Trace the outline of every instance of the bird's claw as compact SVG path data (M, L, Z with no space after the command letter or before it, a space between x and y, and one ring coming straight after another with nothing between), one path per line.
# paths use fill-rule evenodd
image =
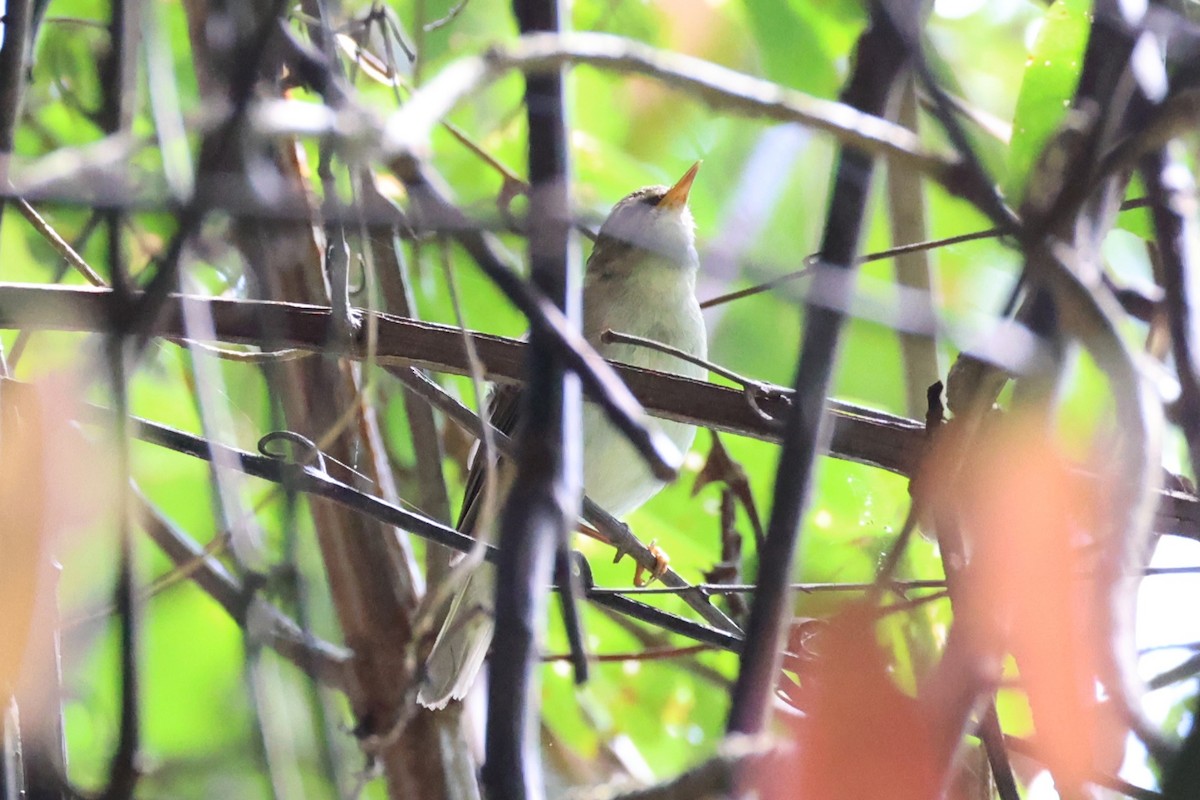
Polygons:
M648 578L644 577L645 568L639 564L635 573L634 584L639 588L644 587L663 577L669 569L670 559L667 553L656 545L656 541L651 541L648 548L655 559L655 565Z

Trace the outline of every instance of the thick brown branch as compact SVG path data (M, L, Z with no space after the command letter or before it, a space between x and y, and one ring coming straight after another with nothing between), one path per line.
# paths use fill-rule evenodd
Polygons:
M757 413L742 390L617 364L616 370L648 412L654 415L772 442L779 441L779 429ZM834 425L828 455L877 467L902 475L911 475L919 465L923 448L923 425L919 422L838 401L830 401ZM111 294L102 289L21 285L0 282L0 329L20 328L95 332L105 330ZM272 343L317 352L326 350L331 317L328 307L231 299L188 298L209 307L217 335L225 342L261 344L261 317L268 308L280 324ZM461 348L461 331L452 327L376 313L378 334L377 361L387 364L407 364L453 374L468 374L469 366ZM1200 540L1200 499L1183 492L1160 490L1155 531ZM489 380L511 383L520 382L522 341L472 332ZM172 297L154 333L175 338L182 335L179 297ZM755 398L755 406L771 418L779 418L787 406L789 393L781 389ZM346 357L365 359L366 344L353 344Z

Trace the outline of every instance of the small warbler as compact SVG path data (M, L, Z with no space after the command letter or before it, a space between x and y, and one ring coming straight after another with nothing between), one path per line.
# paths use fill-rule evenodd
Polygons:
M704 379L707 370L671 355L636 345L601 342L603 332L610 330L650 339L702 358L707 357L706 330L694 289L698 267L693 218L686 201L699 166L698 161L672 187L654 186L639 189L618 202L602 226L585 270L583 333L591 345L607 360ZM439 708L466 695L485 658L492 638L493 568L485 563L470 578L456 597L428 659L418 701L428 708ZM618 518L642 505L663 487L633 448L597 407L589 403L583 410L584 489L587 496ZM518 426L519 389L503 386L494 392L489 405L491 424L510 433ZM479 522L482 458L477 458L469 479L458 529L473 534ZM679 422L661 421L663 431L683 453L691 446L696 428Z

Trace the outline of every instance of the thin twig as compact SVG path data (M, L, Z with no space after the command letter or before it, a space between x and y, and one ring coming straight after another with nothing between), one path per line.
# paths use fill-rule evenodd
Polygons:
M1090 781L1095 784L1111 790L1136 800L1174 800L1158 792L1140 787L1130 783L1116 776L1098 773L1090 776ZM1008 749L1023 756L1044 762L1045 758L1041 755L1037 742L1010 735L1004 735L1004 742Z
M1162 305L1166 312L1171 338L1172 353L1180 388L1177 419L1188 444L1193 475L1200 475L1200 307L1200 293L1197 289L1197 272L1200 268L1200 228L1196 227L1197 190L1190 172L1183 162L1182 144L1176 144L1147 155L1143 162L1141 173L1152 201L1151 214L1154 223L1163 287Z
M926 201L923 186L919 176L910 171L889 165L886 178L889 206L888 218L893 242L911 242L923 240L928 236ZM939 379L936 335L896 331L900 343L906 394L906 413L912 417L918 417L925 411L926 388ZM913 290L909 302L923 303L925 313L933 317L935 301L932 271L927 251L919 250L896 256L894 265L895 283ZM914 78L910 78L902 87L898 122L916 133L919 121Z
M347 678L346 663L351 656L349 651L323 641L302 630L296 623L274 607L257 598L250 600L241 582L224 568L220 562L174 525L139 492L134 490L141 507L141 521L151 537L176 565L188 568L190 578L241 626L250 629L248 635L256 637L315 679L336 688L342 688Z
M513 70L544 74L572 63L654 77L669 86L688 93L717 109L783 122L798 122L835 135L845 145L873 155L886 155L907 166L934 177L953 193L963 192L958 159L929 153L910 131L842 103L823 100L695 58L659 50L625 38L596 33L530 34L510 45L496 47L484 55L463 59L450 65L414 95L407 104L388 120L384 141L385 153L424 152L430 130L458 103Z
M79 254L69 243L65 241L49 223L27 202L23 199L17 199L17 205L18 209L38 232L62 255L69 265L82 275L92 286L107 286L106 282Z
M588 660L597 663L621 663L631 661L645 661L666 660L687 657L712 650L710 646L702 644L681 647L666 647L647 650L623 653L587 653ZM573 653L564 653L560 654L548 654L540 656L542 663L561 662L572 662L575 657Z
M876 583L801 583L791 583L789 588L803 593L852 592L867 592L877 587ZM635 586L623 587L609 587L597 586L589 590L589 595L633 595L678 594L682 590L674 587L656 586L639 587ZM691 588L713 595L732 594L749 594L758 591L759 586L752 584L694 583ZM886 584L890 590L903 594L914 589L944 589L946 584L944 580L900 580Z
M392 373L408 388L444 413L452 421L477 439L481 438L485 423L480 417L453 398L446 391L416 370L409 368L388 368ZM604 541L614 547L618 553L630 555L639 566L646 569L656 569L658 565L655 554L634 535L628 527L585 496L583 506L583 519L594 527ZM682 600L712 625L723 630L740 633L738 626L718 609L710 603L705 593L697 590L670 567L658 578L669 591L679 594ZM510 437L491 425L491 430L498 452L511 459L515 454L515 447Z

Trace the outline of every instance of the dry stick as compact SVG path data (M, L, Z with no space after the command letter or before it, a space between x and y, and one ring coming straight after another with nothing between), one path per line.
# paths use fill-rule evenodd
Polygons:
M804 330L790 410L787 414L767 536L760 560L758 591L753 602L727 727L730 733L757 734L765 728L777 679L790 608L788 587L796 559L801 519L821 443L821 422L844 315L828 306L810 306L804 314ZM819 271L815 280L841 284L829 289L848 295L866 205L873 162L864 152L844 147L840 152L820 256L831 269ZM906 72L907 57L898 33L878 12L873 12L873 23L859 40L856 66L843 95L853 106L879 117L885 109L895 81Z
M170 583L156 585L149 590L148 597L155 594L175 581L191 577L245 627L246 623L245 604L240 586L208 552L186 558L181 554L192 548L172 548L172 540L187 542L186 538L152 512L149 532L181 569L175 572ZM306 643L294 644L302 632L301 628L273 607L266 606L271 627L263 634L266 643L313 676L331 685L342 686L341 664L327 663L332 658L348 658L348 653L313 639L313 652L298 653L308 647ZM42 236L46 238L70 265L91 284L103 288L104 280L69 243L24 199L18 197L17 206L22 214ZM242 354L214 348L186 339L176 339L176 343L228 359L243 361L258 355L279 359L280 354ZM217 545L224 546L224 540L214 540ZM220 571L220 575L211 575L214 570ZM234 614L234 607L242 609ZM112 613L112 608L103 613Z
M25 200L18 198L17 203L18 210L22 213L38 233L42 235L68 263L73 268L83 276L86 281L93 286L107 286L106 282L66 240L62 238L54 228Z
M694 364L742 386L749 398L756 394L764 396L782 392L776 387L771 387L767 384L744 376L720 365L677 348L651 339L609 329L601 333L601 341L605 343L619 343L642 347L676 357L686 362ZM757 409L765 420L773 423L774 419Z
M660 50L621 37L592 33L564 34L533 34L479 56L456 61L420 90L386 122L382 145L386 159L424 152L429 133L456 104L513 70L544 74L567 64L585 64L614 71L647 75L714 107L749 117L804 124L837 137L842 143L875 155L887 155L910 168L933 177L953 193L970 195L979 191L956 158L927 152L909 130L840 103L817 98L704 61ZM271 133L282 136L332 134L350 127L359 146L369 119L354 110L346 112L359 124L346 126L348 120L272 119Z
M252 571L266 571L268 562L262 532L257 519L245 511L245 483L234 464L227 463L215 452L212 468L209 473L215 502L223 524L229 526L232 548L240 564ZM228 435L234 430L233 420L228 408L223 369L213 359L193 358L190 364L196 410L204 437L216 440ZM206 308L185 302L182 306L184 326L192 339L211 339L213 334L212 318L205 314Z
M528 195L529 184L476 141L463 129L448 120L443 120L440 126L469 151L500 176L503 182L497 202L503 212L507 205L506 196L510 201L512 196L519 194ZM384 74L392 87L397 107L404 105L399 90L402 85L411 93L414 87L406 84L397 67L391 45L394 37L390 35L384 36L387 47L387 60L384 66ZM579 229L587 235L590 230L580 224ZM359 57L370 55L364 51L360 51Z
M349 641L356 643L348 699L365 737L397 729L410 708L406 691L415 668L411 650L404 646L409 640L409 614L418 593L411 560L404 548L408 537L399 537L377 516L354 513L343 499L337 503L311 503L323 562L329 574L339 623ZM261 280L262 290L277 298L315 298L320 292L321 262L311 225L240 225L235 229L236 241ZM293 364L270 375L290 424L301 431L308 429L316 436L337 426L340 409L352 407L356 392L352 366L328 358L319 363ZM390 793L406 797L417 775L433 777L445 763L431 718L421 714L397 742L384 745L369 755L377 755L386 775ZM278 158L256 165L268 170L299 199L305 186L294 146L277 151ZM361 413L358 427L336 441L334 456L350 462L356 433L374 455L382 451L372 416ZM247 168L239 153L227 153L221 168L231 175L243 176ZM301 474L313 467L291 467L301 489L312 475ZM276 318L269 314L259 319L260 329L271 335ZM358 492L345 496L365 505L382 502ZM326 329L326 341L339 341L333 321ZM401 520L395 506L391 504L389 525ZM369 358L370 339L357 343ZM195 42L197 51L204 53L204 40ZM243 47L252 44L248 37L241 37ZM343 483L339 491L354 490ZM291 390L280 386L285 379Z
M69 246L77 253L87 242L95 232L102 219L101 214L93 211L79 233L75 238L74 244ZM10 367L14 370L23 355L32 333L26 330L20 330L13 344L10 355ZM56 267L52 282L56 284L60 282L66 274L69 268L69 264L61 264ZM56 237L60 239L56 231L53 231ZM47 229L54 230L48 224Z
M325 642L305 631L277 608L258 598L249 598L242 583L216 559L172 523L135 488L134 493L141 507L141 522L151 538L177 566L195 565L189 576L203 591L215 600L250 637L260 640L311 677L334 688L343 688L347 679L346 663L352 655L348 650Z
M1147 717L1140 701L1144 688L1136 666L1135 625L1137 579L1150 554L1153 522L1149 501L1159 484L1162 416L1161 403L1115 328L1119 308L1103 287L1081 283L1088 271L1075 263L1081 255L1051 238L1060 231L1074 231L1100 227L1080 225L1085 205L1110 195L1115 163L1103 155L1111 138L1124 132L1118 125L1131 111L1140 112L1128 70L1137 37L1116 0L1097 3L1074 105L1093 122L1071 149L1074 158L1064 166L1062 185L1037 223L1040 238L1026 243L1028 270L1054 296L1063 328L1078 339L1108 378L1114 400L1118 449L1110 460L1116 485L1111 501L1116 512L1108 527L1100 561L1099 606L1105 634L1097 669L1118 713L1161 764L1172 757L1157 725ZM1144 133L1129 139L1144 143ZM1090 230L1096 240L1104 231Z
M403 554L405 568L390 581L408 584L412 592L402 612L405 626L404 669L408 681L402 696L390 701L393 718L361 742L367 755L391 754L390 760L397 765L388 771L391 795L412 796L415 786L449 798L470 798L479 796L475 773L458 714L435 715L419 708L416 699L420 667L418 657L427 643L419 604L427 600L407 536L389 537ZM368 208L391 209L375 192L374 181L358 152L347 156L355 200L356 224L365 258L365 279L369 297L376 295L376 280L390 307L407 309L411 306L397 236L403 218L392 210L388 224L382 228L387 237L380 248L370 233L379 230L368 223ZM423 498L431 494L434 502L428 509L447 522L451 519L442 468L442 445L429 407L406 393L404 400L407 408L418 412L410 417ZM400 502L372 408L364 405L360 421L363 441L369 448L384 496L396 503ZM378 321L374 316L363 319L368 339L367 372L360 377L371 386L379 375L372 367L378 346ZM336 53L327 64L320 64L319 81L334 88L340 106L345 104L338 75L329 67L336 67ZM315 4L332 52L332 33L328 24L329 3L315 0ZM361 319L353 316L346 296L346 321ZM379 675L383 688L389 680L386 672ZM381 269L376 269L375 254L379 250ZM327 193L325 209L332 205L333 197ZM444 548L432 547L427 549L432 554ZM386 639L379 643L386 650Z
M132 795L141 775L137 762L142 739L141 708L141 644L139 610L135 589L135 562L130 499L131 463L129 428L129 387L131 360L126 359L130 344L122 315L113 317L104 341L115 412L112 430L117 461L115 496L118 545L117 580L115 604L120 624L120 717L117 740L109 761L107 781L99 796L103 800L121 800ZM134 113L138 22L135 3L130 0L112 2L108 28L110 47L99 65L100 81L104 89L99 115L100 127L109 135L130 132ZM118 312L130 311L130 279L123 237L123 213L114 210L104 213L108 267Z
M24 199L18 198L17 207L30 223L64 258L67 262L93 286L106 287L106 282L68 242ZM229 498L237 495L237 483L230 483L232 477L218 466L212 477L216 484L217 494L224 505L229 506ZM240 361L249 356L263 354L241 354L209 347L192 339L182 339L175 342L188 349ZM228 427L227 421L211 403L205 404L203 395L200 399L200 412L209 436L214 436L213 426ZM194 328L199 326L200 331L192 330L200 338L211 338L211 321L206 319L202 313L188 313L189 307L184 304L185 327ZM205 363L197 362L195 367L207 376L195 383L211 391L219 391L220 379L209 371L205 371ZM247 535L239 526L234 531L234 544L255 541L257 537ZM254 564L258 561L248 547L235 547L244 562ZM230 520L248 520L248 516L226 506L226 517ZM269 355L273 358L287 357L277 353Z
M633 535L629 527L614 517L589 498L584 497L583 513L584 519L597 528L617 550L618 555L628 553L634 556L641 567L651 570L662 569L656 556ZM742 632L738 624L710 602L707 595L683 579L675 570L669 568L657 579L677 593L694 610L711 625L724 632L740 637Z
M978 661L976 638L969 633L963 637L961 627L955 625L952 638L924 697L934 696L937 712L946 724L937 726L947 749L953 748L950 740L961 731L972 706L979 706L977 733L983 745L995 787L1002 800L1017 800L1019 795L1008 754L1003 745L1003 735L993 695L980 702L979 692L972 682L959 679L961 660ZM935 436L956 436L957 448L946 448L958 462L964 458L987 409L996 398L978 389L969 408L958 421L959 427L948 430L942 427L945 409L942 404L942 385L940 381L929 388L926 421L927 448ZM959 578L966 558L962 535L949 516L941 515L934 520L945 577L946 593L957 616L963 601ZM905 525L879 575L890 575L919 518L937 509L929 507L926 487L915 485ZM954 675L953 680L938 680L944 675ZM941 691L947 685L952 686L951 692ZM963 468L959 462L954 472Z
M393 218L393 223L383 228L373 227L365 235L372 237L372 249L380 265L377 276L385 310L407 317L414 317L415 308L407 275L407 266L400 240L402 229L406 222L397 209L379 193L373 180L367 180L365 173L361 179L363 214L371 217L376 209ZM444 447L431 406L407 389L403 393L403 401L416 458L419 504L426 513L444 522L451 521L450 501L443 470ZM431 548L426 557L426 580L435 581L444 574L449 554L442 550L442 557L437 559L432 552L439 548Z
M295 490L323 497L370 517L466 553L474 544L475 540L419 514L399 508L371 495L367 495L311 466L252 454L138 418L133 418L132 434L138 438L204 460L210 459L212 449L224 450L235 457L242 470L252 476L276 483L285 483ZM726 649L736 650L740 645L740 636L690 621L634 601L601 596L594 598L596 604L629 612L634 617L687 637ZM111 411L86 404L80 408L84 420L103 425L111 421ZM31 392L31 385L5 379L1 384L4 391ZM490 547L487 560L495 562L497 550Z
M889 204L888 215L892 242L910 242L924 240L928 234L926 204L923 185L919 176L908 170L889 164L886 179ZM906 391L906 412L915 419L925 411L926 389L937 381L939 376L936 337L928 335L899 332ZM926 251L919 250L897 256L894 263L896 284L921 291L928 315L933 316L934 303L931 265ZM902 88L898 122L916 132L918 123L916 92L911 76Z
M1163 288L1162 306L1166 312L1170 333L1173 359L1180 384L1177 419L1188 443L1193 474L1200 475L1200 307L1200 294L1197 290L1198 271L1200 267L1200 233L1196 221L1196 187L1191 173L1182 161L1179 142L1149 154L1143 159L1141 173L1152 202L1151 211L1160 258Z
M1059 308L1064 329L1080 341L1110 382L1119 433L1112 459L1114 484L1109 495L1115 517L1107 533L1117 540L1105 542L1098 569L1103 597L1098 600L1108 633L1099 666L1101 678L1124 720L1159 761L1167 757L1160 733L1139 704L1145 688L1136 670L1134 633L1137 581L1149 558L1154 527L1154 502L1161 473L1159 457L1162 421L1162 407L1149 381L1142 377L1136 361L1116 329L1114 300L1099 287L1090 290L1079 277L1084 272L1073 263L1075 252L1063 245L1050 242L1029 255L1033 277L1052 293Z
M448 250L448 242L443 242L442 267L451 300L455 321L462 334L463 350L469 365L469 376L474 394L476 407L482 409L488 407L488 394L485 388L484 368L471 333L467 328L461 302L459 288ZM496 508L499 498L497 467L499 461L494 434L495 428L489 424L480 424L480 451L476 457L483 459L483 483L481 501L481 510L476 529L479 539L484 540L484 533L491 530L496 518ZM481 560L472 552L461 563L473 569Z
M261 25L246 38L252 39L252 46L239 48L238 55L246 60L230 71L233 78L230 88L232 111L217 130L207 137L206 144L213 146L213 161L218 163L225 160L237 139L236 135L251 106L262 60L269 51L268 45L288 0L270 0L270 8L261 18ZM178 270L184 248L193 233L200 227L213 199L211 193L197 192L185 202L178 215L178 227L158 265L158 269L148 284L128 323L132 330L150 327L161 305L178 284Z
M1123 140L1104 155L1092 178L1089 188L1089 194L1104 176L1123 173L1135 169L1145 154L1161 149L1170 142L1195 130L1200 114L1200 87L1187 87L1182 90L1172 94L1158 106L1151 110L1149 121L1136 134Z
M933 102L932 112L965 162L967 171L980 186L975 205L993 220L1001 231L1011 231L1019 227L1019 221L1005 204L961 124L953 101L936 80L924 55L921 40L910 35L907 44L914 56L917 75ZM978 707L982 701L974 681L955 674L950 680L940 682L947 690L935 695L939 752L950 754L956 749L955 740L968 724L972 708ZM985 700L979 728L996 789L1003 800L1016 800L1019 796L1008 755L1002 744L1002 735L993 697ZM961 540L956 529L947 530L940 527L938 532L949 593L953 588L954 566L949 554L957 551ZM930 437L941 422L944 411L941 402L942 385L939 381L928 388L926 408L926 436ZM960 649L970 657L970 636L962 636L956 625L953 639L949 642L938 673L944 675L958 663ZM917 522L923 501L919 495L914 495L900 540L889 556L898 556ZM983 418L981 410L967 420L974 425ZM969 426L964 440L969 441Z
M709 627L688 621L644 603L619 595L603 593L592 594L594 583L588 561L577 554L576 563L585 595L593 602L619 614L649 623L725 650L738 651L741 647L743 639L740 633L734 633Z
M666 781L649 787L623 790L617 787L601 787L569 793L568 800L690 800L703 797L734 797L740 786L739 777L749 771L757 771L780 754L775 743L748 737L739 737L722 742L718 754ZM781 765L773 765L772 770L782 769Z
M511 70L546 71L566 63L586 63L601 68L649 75L716 107L725 108L742 115L804 124L832 134L843 142L875 155L888 155L911 168L936 178L952 192L972 195L980 192L960 161L927 153L910 131L838 103L814 98L707 62L654 49L628 39L602 34L572 34L564 36L536 34L484 56L465 59L450 66L390 119L383 135L383 148L388 157L423 152L428 132L457 102ZM281 114L257 120L271 134L281 136L312 135L341 135L348 128L355 148L374 137L369 117L351 108L346 119L332 118L323 122L311 121L308 115ZM37 195L47 188L44 179L24 188ZM128 156L123 151L100 156L108 162ZM209 207L217 207L216 198L208 198ZM36 165L29 174L41 172Z
M150 113L154 121L154 132L161 157L164 182L172 195L179 200L188 197L195 192L196 179L179 88L180 84L165 20L166 10L157 4L137 4L144 46L146 85Z
M666 660L687 657L712 650L712 646L701 644L678 647L664 647L636 652L596 654L591 652L587 656L588 660L595 663L621 663L629 661L643 661ZM574 661L575 656L571 653L541 655L540 660L545 663Z
M972 104L960 96L944 91L944 103L949 104L957 114L962 116L998 143L1006 147L1010 146L1012 134L1012 124L995 116ZM918 99L923 110L933 113L940 104L926 92L918 91Z
M554 574L555 556L565 556L568 536L578 516L582 492L582 400L579 375L572 375L547 329L531 329L526 365L527 387L520 399L523 424L517 444L516 473L501 517L495 600L495 634L490 672L483 784L490 796L512 800L541 800L545 795L537 723L540 706L538 655L547 598L546 586ZM529 239L530 281L561 309L569 331L578 336L582 318L582 287L578 247L567 216L560 212L570 208L570 163L563 68L526 77L525 102L528 125L531 229ZM521 33L559 31L564 13L561 0L513 0L513 8ZM579 623L573 595L568 588L564 610L574 652L579 652ZM577 676L586 675L587 661L576 660ZM567 558L561 557L560 576L568 576Z
M1128 27L1131 22L1115 0L1097 3L1073 106L1094 123L1071 149L1071 158L1060 173L1060 186L1042 213L1030 203L1032 220L1021 225L1020 236L1027 260L1027 270L1051 293L1064 328L1079 339L1111 381L1119 429L1114 505L1118 510L1110 534L1117 540L1106 543L1099 571L1108 575L1097 583L1104 595L1099 601L1107 635L1099 670L1117 709L1158 760L1165 756L1159 735L1139 705L1141 685L1132 656L1136 569L1141 569L1149 555L1148 537L1151 523L1147 500L1154 492L1160 470L1157 459L1161 412L1116 331L1100 288L1091 291L1079 279L1087 271L1069 268L1064 262L1075 254L1050 239L1061 230L1086 227L1078 224L1084 204L1109 192L1109 173L1098 174L1094 183L1076 178L1079 173L1091 177L1106 134L1117 129L1114 123L1129 111L1133 81L1128 80L1128 65L1136 37ZM939 100L939 116L960 153L982 174L983 168L923 61L917 62L924 81ZM998 197L980 208L1003 227L1011 227L1015 221Z
M365 378L348 370L347 382L354 390L353 404L357 406L358 440L364 462L375 479L359 479L374 483L380 495L398 505L402 501L380 429L376 409L370 400L374 395L377 372L370 368ZM340 231L357 230L368 305L378 307L382 282L377 282L376 248L364 219L367 187L373 192L374 185L361 163L352 160L346 165L353 207L359 213L354 225L337 225ZM328 701L319 696L316 685L309 685L308 690L320 734L319 764L334 784L341 783L341 771L336 754L337 733ZM400 567L391 574L398 589L412 597L421 594L424 587L409 537L396 530L396 536L384 531L392 556ZM350 305L350 272L348 264L339 284L334 285L334 276L329 275L331 287L344 305L340 319L343 346L355 329L356 319ZM435 735L442 751L456 752L463 743L455 718L432 721L439 729ZM371 318L360 332L366 336L366 364L373 363L378 343L377 321ZM296 594L295 601L301 621L308 625L304 581L297 575L292 578ZM328 6L321 0L317 0L320 35L328 33ZM408 709L401 709L392 724L397 736L402 734L408 723L404 718ZM390 745L373 750L364 741L362 752L388 754ZM392 248L384 247L382 253L386 270ZM410 427L419 427L420 421L409 417ZM415 692L415 681L409 679L409 692ZM289 563L295 564L295 552L289 552ZM337 97L337 91L327 91L325 97ZM295 504L289 504L288 513L295 513ZM419 736L427 740L432 737L423 731ZM411 637L408 643L410 653L414 645ZM328 83L337 83L333 76L329 76ZM294 537L289 537L288 544L294 546ZM336 198L336 190L325 202ZM440 450L432 455L440 458ZM416 659L409 655L409 664ZM347 403L347 415L352 404Z
M6 5L4 16L4 27L5 33L3 45L0 49L0 155L7 160L13 153L16 129L21 116L25 86L28 77L27 62L31 46L30 40L32 21L30 0L14 0ZM0 203L0 211L4 205Z
M222 444L140 418L131 417L133 437L206 461L212 460L212 450L222 450L229 454L231 461L247 474L273 483L290 483L298 490L326 498L392 526L407 530L416 535L438 542L461 552L466 552L474 544L474 540L445 525L417 513L400 508L372 495L368 495L332 477L317 467L255 454ZM79 406L83 421L103 425L111 423L113 411L86 404ZM28 392L33 390L31 385L4 378L0 383L5 391ZM494 551L489 550L489 560L494 559Z
M981 230L932 240L914 242L863 255L857 260L858 264L899 257L909 254L975 241L1005 236L1007 232L999 227ZM812 266L788 273L772 280L714 297L702 302L700 308L705 309L762 293L812 274ZM1122 211L1148 206L1147 198L1131 198L1120 205ZM805 259L806 263L814 261L815 255Z
M478 420L480 449L475 456L482 468L481 513L473 532L476 545L446 572L422 597L414 627L414 638L418 640L438 629L447 617L444 610L449 599L461 588L483 561L487 545L491 543L487 534L492 530L498 493L496 469L498 462L497 435L504 437L505 443L510 446L509 438L491 425ZM477 406L484 409L488 404L483 375L484 370L462 312L459 291L448 254L442 251L442 265L456 322L462 335L463 348L469 367L469 374ZM453 403L458 403L439 386L412 368L393 370L404 386L406 393L416 398L435 393L443 395ZM428 411L435 407L427 400L422 406ZM464 527L460 520L458 527Z
M669 646L672 642L668 634L671 630L655 631L649 630L642 624L611 609L600 607L600 613L647 648L660 648ZM679 669L704 681L722 692L728 692L732 682L718 671L702 662L697 658L686 658L679 665Z
M820 99L698 59L660 50L620 37L598 33L528 34L512 44L495 47L482 56L469 57L453 63L413 95L409 102L386 122L383 145L387 156L428 152L428 137L434 126L460 102L514 70L543 74L569 64L582 64L629 74L642 74L691 95L717 109L726 110L743 116L799 123L834 135L845 145L873 155L887 155L908 167L932 177L953 193L972 195L977 189L973 181L965 181L960 159L929 153L911 131L843 103Z
M789 589L807 594L815 593L868 592L876 589L879 585L878 581L868 583L864 582L832 583L828 582L799 582L790 584ZM681 590L676 588L652 586L645 587L631 586L595 586L588 591L590 595L618 594L623 595L653 595L678 594ZM946 581L939 579L920 579L916 580L893 580L885 582L886 589L902 595L914 589L942 589L946 587ZM718 595L741 593L752 593L758 590L758 586L754 584L694 583L690 588L709 594ZM1150 567L1142 571L1144 576L1194 574L1200 573L1200 566L1169 568ZM1091 577L1083 574L1082 578Z
M793 583L789 585L790 589L804 593L849 592L869 592L876 588L877 583ZM616 594L625 595L647 595L676 594L681 590L668 587L597 587L589 589L589 596L596 596ZM757 592L759 587L753 584L738 584L704 583L695 584L692 588L714 595ZM946 584L944 580L900 580L887 583L887 588L901 594L914 589L944 589Z
M1150 690L1156 690L1188 679L1200 672L1200 654L1195 654L1176 666L1157 675L1147 681L1147 685Z

